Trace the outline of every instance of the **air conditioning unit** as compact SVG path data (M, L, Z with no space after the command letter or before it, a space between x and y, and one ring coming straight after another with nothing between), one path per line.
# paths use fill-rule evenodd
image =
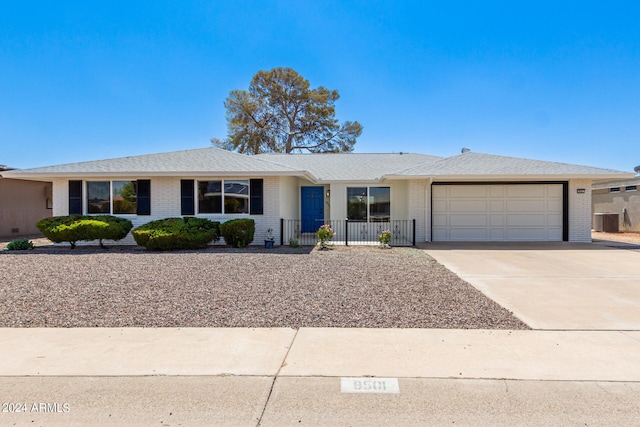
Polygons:
M595 213L594 216L594 231L615 233L619 232L619 214L601 213Z

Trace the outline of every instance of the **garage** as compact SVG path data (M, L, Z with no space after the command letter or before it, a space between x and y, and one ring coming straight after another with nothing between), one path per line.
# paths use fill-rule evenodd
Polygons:
M568 241L567 210L567 184L562 182L548 183L432 183L432 241Z

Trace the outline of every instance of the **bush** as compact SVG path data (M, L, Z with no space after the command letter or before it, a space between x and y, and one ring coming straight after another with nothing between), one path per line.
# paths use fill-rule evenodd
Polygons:
M325 224L320 227L316 233L317 238L320 244L322 249L328 248L327 247L328 242L335 236L335 233L329 224Z
M254 240L255 227L255 223L253 219L235 219L226 222L220 225L220 231L227 245L240 248L248 245Z
M34 244L30 241L26 239L15 239L8 243L6 247L6 250L12 251L13 250L25 250L34 249Z
M136 228L131 232L137 244L151 250L173 250L196 249L206 247L210 242L219 240L220 228L220 223L203 218L189 217L183 218L168 218L147 223Z
M71 249L75 248L77 241L86 241L99 240L100 246L104 248L103 241L105 239L117 241L123 239L133 227L131 220L108 215L87 216L71 215L46 218L41 220L36 223L37 228L50 240L55 243L68 242L71 244Z
M391 241L391 234L390 230L385 230L378 236L378 240L382 247L384 248L388 248Z

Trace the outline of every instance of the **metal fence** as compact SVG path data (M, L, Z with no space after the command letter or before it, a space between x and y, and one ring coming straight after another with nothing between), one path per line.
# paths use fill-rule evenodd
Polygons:
M370 222L343 220L333 220L309 224L297 219L281 219L280 240L280 245L290 245L294 240L299 245L315 245L317 241L315 232L324 224L329 224L336 234L332 240L333 244L352 245L365 245L378 244L378 237L383 231L391 231L391 246L415 246L415 220L392 220L384 222Z

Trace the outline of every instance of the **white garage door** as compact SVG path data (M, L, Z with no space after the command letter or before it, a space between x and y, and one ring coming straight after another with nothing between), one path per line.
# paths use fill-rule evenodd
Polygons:
M432 241L563 241L563 184L520 184L500 185L489 184L485 185L432 185Z

